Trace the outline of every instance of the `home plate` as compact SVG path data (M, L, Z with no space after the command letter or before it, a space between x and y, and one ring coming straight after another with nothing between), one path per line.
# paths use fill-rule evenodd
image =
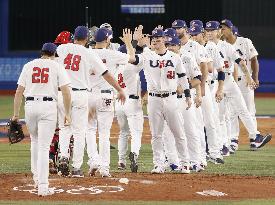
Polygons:
M201 192L196 192L197 194L205 196L217 196L218 197L223 196L227 196L228 194L214 190L204 190Z

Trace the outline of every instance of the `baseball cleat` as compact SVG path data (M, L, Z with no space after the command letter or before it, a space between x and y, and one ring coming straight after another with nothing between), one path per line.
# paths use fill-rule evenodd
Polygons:
M89 168L88 175L91 176L95 176L96 171L98 171L99 167L99 165L97 164L92 164Z
M191 166L187 165L183 165L181 169L181 173L185 174L189 174L190 173L190 169L188 168Z
M165 170L159 166L155 166L153 170L152 169L151 174L161 174L165 172Z
M74 178L83 178L84 176L84 175L81 169L73 169L71 173L71 177Z
M232 139L231 141L230 148L229 146L230 154L232 152L236 152L238 150L238 146L239 142L238 139Z
M170 164L169 166L172 172L173 171L179 171L180 169L178 165L174 164Z
M136 153L132 152L130 152L129 157L131 163L130 166L131 172L136 173L138 169L137 161L137 157Z
M200 172L205 170L201 165L197 164L193 164L190 166L190 170L194 172Z
M209 162L211 162L215 164L224 164L224 160L220 158L215 158L210 156L209 158Z
M228 148L228 146L227 148L224 144L223 147L221 151L222 156L230 156L230 152Z
M54 194L55 192L54 193L54 188L49 188L45 190L42 190L38 189L38 196L49 196Z
M118 162L118 170L126 170L126 164L121 162Z
M52 174L57 174L58 171L55 164L54 163L52 159L50 159L49 162L49 173Z
M109 169L104 168L100 168L99 171L100 173L103 178L106 177L111 177L111 174L109 173Z
M69 162L68 158L64 157L62 157L59 162L59 174L62 176L68 176L70 175L69 166Z
M268 134L264 136L260 135L262 134L257 134L255 139L250 139L250 150L255 151L264 146L272 139L272 135L270 134Z

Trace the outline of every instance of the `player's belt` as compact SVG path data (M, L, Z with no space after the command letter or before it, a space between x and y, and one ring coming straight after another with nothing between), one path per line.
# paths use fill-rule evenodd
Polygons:
M33 101L42 99L44 101L52 101L55 100L51 97L42 97L44 98L40 97L38 98L32 97L26 97L26 101Z
M160 94L156 93L149 93L150 96L158 97L163 98L169 97L170 95L174 95L177 93L175 92L171 92L169 93L164 93Z
M211 80L210 83L213 84L215 83L215 80Z
M183 98L183 96L181 95L177 95L177 98Z
M88 89L84 89L72 88L72 91L84 91Z
M129 95L129 98L132 99L139 99L139 96L133 95Z
M113 92L110 90L101 90L101 93L107 93L111 94Z
M242 77L240 75L238 78L238 81L241 81L242 79Z

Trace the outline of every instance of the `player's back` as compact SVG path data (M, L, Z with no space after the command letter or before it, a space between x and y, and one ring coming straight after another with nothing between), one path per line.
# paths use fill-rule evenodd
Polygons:
M89 49L91 50L97 54L102 61L106 66L107 68L109 73L111 73L114 77L116 73L118 65L124 65L128 63L129 59L129 55L120 52L115 50L105 49ZM104 80L102 76L98 75L95 72L95 75L90 75L90 82L91 88L93 88L97 87L99 89L104 89L102 90L108 89L112 89L112 87Z
M77 44L69 43L68 44L64 44L60 45L57 49L57 53L59 57L60 63L63 64L66 70L71 81L71 87L79 89L86 89L89 87L88 84L89 69L92 67L91 58L93 58L93 56L92 51L90 51L85 47L81 45Z
M64 81L64 68L58 63L53 60L49 59L36 59L32 61L31 61L24 66L22 72L18 81L18 84L23 85L25 88L24 95L25 97L32 96L45 96L52 97L56 99L57 99L58 87L62 82L59 80Z
M130 64L125 65L121 65L119 66L115 76L118 83L120 87L124 90L125 94L130 95L134 95L138 96L140 95L141 85L140 81L139 72L141 69L134 65L129 63Z

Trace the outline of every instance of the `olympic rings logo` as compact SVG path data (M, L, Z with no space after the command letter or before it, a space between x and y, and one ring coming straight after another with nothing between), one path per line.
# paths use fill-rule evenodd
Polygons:
M66 192L64 193L75 195L93 195L105 193L115 193L124 191L124 188L120 186L107 186L109 185L103 186L103 185L87 187L82 186L68 185L68 187L66 190L61 188L62 187L51 187L54 189L55 193L56 194ZM35 194L37 195L38 190L31 184L26 184L28 185L18 186L13 188L14 191L27 192L32 193L30 194Z

